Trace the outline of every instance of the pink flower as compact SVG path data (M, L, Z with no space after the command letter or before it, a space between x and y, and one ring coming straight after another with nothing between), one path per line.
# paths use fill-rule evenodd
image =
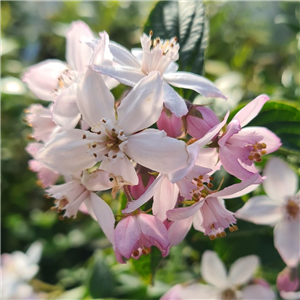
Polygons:
M161 252L163 257L167 256L169 252L169 246L170 244L167 230L163 223L157 218L155 216L142 213L138 213L140 214L126 216L120 221L116 227L115 232L115 241L116 245L115 249L119 254L127 259L131 257L138 259L142 254L147 255L151 250L151 246L156 246Z
M139 173L137 174L138 178L138 183L137 185L129 186L128 187L132 197L135 199L138 199L149 187L153 182L155 179L155 177L154 176L149 174L150 173Z
M300 193L296 193L298 189L298 176L290 169L286 163L277 158L273 157L267 162L264 172L266 179L263 184L267 196L257 196L250 198L244 206L234 214L238 218L250 221L254 223L275 226L274 231L274 243L276 248L284 261L289 267L293 267L297 265L300 258L300 249L299 245L300 235Z
M197 105L192 107L192 108L189 112L186 117L186 124L188 133L193 137L197 139L201 139L209 130L215 126L220 123L218 118L214 112L210 109L204 106Z
M226 131L218 141L220 159L225 170L229 173L240 179L247 179L257 172L253 162L261 162L261 156L276 151L281 145L280 139L273 133L264 127L253 127L241 128L246 125L258 114L262 107L269 98L265 95L259 96L248 104L236 114L228 125Z

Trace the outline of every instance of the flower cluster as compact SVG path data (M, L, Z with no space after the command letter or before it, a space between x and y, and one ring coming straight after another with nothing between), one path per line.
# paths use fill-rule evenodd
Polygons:
M33 66L23 75L23 80L34 94L41 100L52 101L48 107L37 104L31 105L26 112L26 120L33 129L32 137L36 142L28 144L27 151L33 158L29 163L31 169L38 173L39 183L46 189L47 195L55 199L55 209L59 212L64 211L64 217L75 217L79 210L87 212L95 218L113 246L118 261L122 263L131 257L136 259L150 252L152 246L159 248L163 256L168 255L170 247L176 245L185 237L191 226L213 239L225 236L225 228L231 232L237 230L234 213L226 209L223 199L239 197L255 189L263 180L254 164L261 162L261 157L278 149L281 144L279 138L264 127L245 127L259 112L269 98L265 95L260 95L237 113L227 125L229 111L221 121L208 107L193 105L184 100L170 85L186 89L191 89L207 97L227 98L210 81L199 75L178 71L179 46L176 36L166 40L152 38L153 33L141 37L142 48L129 51L117 43L110 41L107 32L101 32L97 38L85 23L79 21L73 23L67 34L66 62L51 59ZM110 189L113 199L122 189L127 198L126 206L116 218L110 206L100 196L100 192ZM228 187L214 187L214 175L221 168L241 181ZM110 90L120 83L129 86L130 90L123 98L116 101ZM66 181L62 184L55 184L61 175Z

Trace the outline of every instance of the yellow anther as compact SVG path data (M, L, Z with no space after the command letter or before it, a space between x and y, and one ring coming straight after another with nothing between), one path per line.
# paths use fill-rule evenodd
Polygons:
M212 188L213 186L213 184L212 183L208 183L207 186L208 188Z
M85 139L87 138L85 134L84 134L82 138Z
M265 143L261 143L262 148L265 149L267 148L267 145Z
M136 257L139 256L139 249L138 251L137 249L133 251L132 255Z
M223 230L221 233L221 237L225 237L226 235L226 234Z
M216 236L214 235L209 235L209 239L211 240L215 240L216 238Z
M263 155L267 154L267 151L266 150L262 150L261 153L261 155Z

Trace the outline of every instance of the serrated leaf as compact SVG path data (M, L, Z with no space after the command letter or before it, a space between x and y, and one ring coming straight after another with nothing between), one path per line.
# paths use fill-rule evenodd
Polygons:
M159 37L163 39L169 39L176 36L180 45L179 56L179 70L192 72L196 74L203 74L204 64L204 52L207 45L208 37L208 22L205 13L205 8L202 1L190 1L186 2L178 1L159 1L150 14L143 31L146 33L153 31L155 37Z
M289 101L268 101L264 106L260 112L247 126L258 126L265 127L272 131L280 138L282 143L282 147L291 151L296 152L300 152L300 107L296 103ZM236 110L231 113L230 118L231 119L244 105L240 105Z

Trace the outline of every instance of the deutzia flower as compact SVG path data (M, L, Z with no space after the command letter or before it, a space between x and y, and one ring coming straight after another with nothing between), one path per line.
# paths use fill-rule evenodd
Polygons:
M179 57L179 46L176 38L164 41L158 38L151 40L152 36L152 32L151 31L149 37L145 33L141 38L142 49L133 49L131 54L127 49L116 43L110 42L109 47L117 66L111 66L95 65L94 69L103 74L108 75L126 85L134 86L143 78L148 75L153 71L158 71L164 80L163 86L165 106L178 117L185 115L188 111L184 100L168 85L170 84L177 87L191 89L202 94L206 97L214 97L227 98L208 80L201 76L187 72L176 72L178 67L175 62Z
M267 196L257 196L250 198L244 206L235 213L236 217L242 219L250 221L257 224L262 224L274 226L274 243L276 248L284 261L289 267L293 267L297 265L300 258L300 249L299 245L300 235L300 196L299 191L297 194L298 186L298 176L290 169L286 163L277 158L273 157L267 162L264 172L266 180L262 183Z

